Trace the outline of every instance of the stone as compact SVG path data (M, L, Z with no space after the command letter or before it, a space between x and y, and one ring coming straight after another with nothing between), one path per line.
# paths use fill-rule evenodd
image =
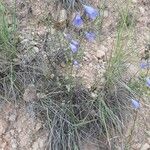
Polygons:
M50 32L52 35L56 33L56 29L52 27L50 28Z
M25 50L23 55L20 55L20 59L21 59L23 64L25 64L33 61L36 57L39 52L40 51L38 47L34 46L34 47L29 48L31 49Z
M34 46L35 46L39 44L35 41L31 41L30 44Z
M139 143L132 145L132 148L135 150L136 150L141 148L141 144Z
M39 48L37 47L33 47L33 52L38 53L39 53Z
M145 131L148 137L149 136L150 138L150 131Z
M133 3L137 3L137 0L132 0Z
M143 14L145 13L145 9L143 7L139 7L139 9L142 15Z
M81 147L82 150L98 150L98 146L97 148L96 144L92 144L92 143L89 139L87 142L82 144Z
M12 139L11 142L11 147L15 150L17 149L17 143L16 139Z
M63 22L67 20L67 11L64 9L60 10L60 12L58 22Z
M38 150L39 148L38 142L34 142L34 144L32 146L32 150Z
M45 143L47 139L48 134L46 132L44 137L41 137L37 139L36 140L33 144L32 146L32 150L40 150L45 149L44 146L45 148Z
M105 16L103 17L108 17L109 15L109 13L106 9L103 14Z
M9 121L15 122L13 121L15 121L17 117L16 113L14 113L9 116Z
M100 45L97 49L97 51L96 55L98 59L102 59L105 55L105 54L108 50L107 49L104 45Z
M0 136L4 133L7 127L7 123L3 120L0 120Z
M47 97L45 93L37 93L37 97L38 99L42 99Z
M28 39L23 39L21 42L22 45L26 45L29 41Z
M23 100L27 102L35 101L37 98L36 88L33 84L29 84L27 88L26 88L24 93L23 96Z
M97 50L97 51L96 55L98 59L101 59L105 56L105 52L101 50Z
M3 148L0 150L5 150L7 145L6 141L2 141L4 142L1 142L0 148Z
M35 129L37 131L41 129L42 128L42 124L41 123L37 123Z
M147 140L150 145L150 138L147 139Z
M10 130L10 134L13 136L15 133L15 131L14 130Z
M93 110L89 113L93 116L98 116L98 114Z
M97 98L98 96L99 95L93 92L91 94L92 99L93 98Z
M150 149L150 145L147 143L145 143L141 148L140 150L149 150Z

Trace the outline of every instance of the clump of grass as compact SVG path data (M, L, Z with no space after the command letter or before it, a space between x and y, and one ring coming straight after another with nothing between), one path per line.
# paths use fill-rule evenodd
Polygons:
M0 1L0 49L1 55L5 57L6 58L10 58L10 59L15 57L16 53L15 43L13 43L12 35L13 33L11 32L9 27L8 24L7 12L3 4Z
M119 27L122 23L128 28L129 28L133 26L134 26L136 21L135 18L134 18L132 13L127 11L127 13L124 9L121 13L120 11L120 16L118 24Z
M108 122L110 123L110 119L113 123L117 123L117 117L112 120L111 119L112 115L113 117L113 112L109 112L109 107L100 99L99 98L95 99L92 98L88 90L87 91L84 87L78 86L73 86L75 87L71 88L69 92L68 92L67 88L64 88L63 92L61 94L53 96L52 95L40 101L41 103L38 108L44 112L45 112L46 116L47 124L48 125L50 129L49 146L51 149L70 149L68 148L77 149L81 149L81 142L85 139L89 137L91 137L92 141L96 140L96 143L102 136L106 135L106 127L105 127ZM101 97L102 99L102 96L98 96Z

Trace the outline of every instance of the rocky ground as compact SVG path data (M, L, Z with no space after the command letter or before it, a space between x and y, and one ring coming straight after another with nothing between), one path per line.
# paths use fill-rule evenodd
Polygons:
M46 149L47 144L48 140L48 133L42 121L36 118L33 110L32 109L32 103L28 105L24 103L19 105L15 105L9 102L0 102L0 150L42 150ZM21 40L20 49L22 53L18 55L18 59L16 61L21 61L22 64L25 64L31 61L39 55L42 61L40 64L45 72L46 74L49 67L46 65L47 59L46 51L43 47L43 40L46 36L47 32L56 32L55 29L49 28L44 22L48 13L52 10L51 3L47 1L35 0L30 1L26 0L25 2L17 1L17 18L19 21L19 39ZM80 65L80 71L77 72L77 76L83 77L82 79L84 84L89 88L95 83L95 76L98 75L101 79L102 84L104 82L103 75L105 72L105 68L106 60L113 48L115 42L116 36L116 30L118 19L118 5L123 5L127 1L107 1L104 11L104 15L103 26L101 32L100 42L85 43L84 48L84 54L82 63ZM134 11L131 10L132 15L135 17L134 40L135 41L133 46L136 50L139 57L143 57L146 48L149 43L150 23L150 0L132 0L131 7ZM141 108L139 109L133 132L132 133L133 121L129 122L129 127L125 137L128 138L131 136L129 143L131 150L150 150L150 107L149 103L144 101ZM139 69L139 62L137 59L133 59L133 63L129 69L129 73L132 77ZM83 150L95 150L97 149L94 145L87 143L83 143ZM25 95L24 101L32 99L37 96L34 92L30 95ZM12 9L13 3L11 0L5 1L6 5L9 9ZM96 6L98 1L95 1L94 4ZM119 147L118 150L122 148Z
M34 118L34 112L29 111L24 107L26 106L20 108L13 105L9 103L4 103L6 104L1 104L1 108L0 110L1 114L0 119L0 149L3 150L18 150L25 149L23 150L32 149L37 150L44 149L45 147L48 135L48 132L44 128L42 124L43 123L39 121Z

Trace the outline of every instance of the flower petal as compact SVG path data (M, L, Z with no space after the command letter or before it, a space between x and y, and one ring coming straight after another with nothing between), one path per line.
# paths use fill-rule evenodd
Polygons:
M86 39L90 42L94 41L96 37L95 33L91 32L86 32L85 35Z
M74 60L73 63L74 66L79 67L79 64L77 60Z
M90 6L84 5L84 8L87 15L90 19L94 20L98 17L99 13L98 10L97 10Z
M150 62L141 62L140 65L141 68L144 69L149 69L150 67Z
M138 109L140 106L140 104L137 100L131 99L131 104L134 109Z
M146 80L146 84L150 89L150 78L147 78Z
M70 47L73 53L76 53L78 50L78 46L74 45L75 44L70 43Z
M79 46L79 43L77 41L73 40L72 39L71 43L76 46Z
M80 15L78 14L77 14L74 19L73 21L73 25L76 27L81 27L83 25L83 21Z

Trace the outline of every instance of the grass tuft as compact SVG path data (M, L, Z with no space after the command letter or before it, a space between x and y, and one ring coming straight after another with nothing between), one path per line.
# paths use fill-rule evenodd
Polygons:
M16 51L15 44L12 38L13 37L13 33L12 33L10 28L9 27L8 22L8 18L5 16L7 16L7 12L3 4L0 1L0 47L1 57L9 58L11 59L15 57L16 55Z

